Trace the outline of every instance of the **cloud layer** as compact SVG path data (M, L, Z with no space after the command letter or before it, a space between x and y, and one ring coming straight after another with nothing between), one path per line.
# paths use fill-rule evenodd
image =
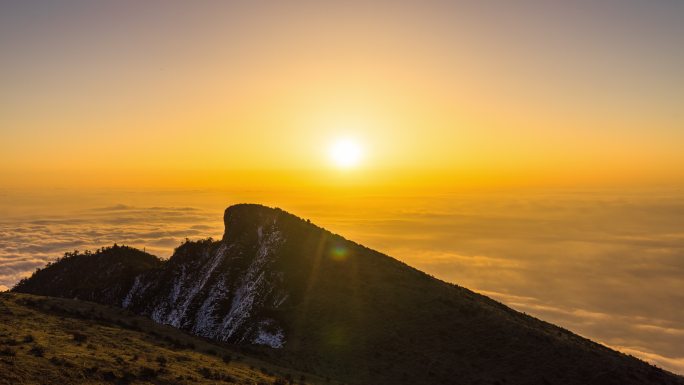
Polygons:
M655 192L624 194L586 191L581 193L507 194L457 194L422 196L378 196L324 201L302 197L271 197L267 202L284 208L354 240L384 252L445 280L482 292L519 310L565 327L580 334L678 373L684 373L684 198L682 193ZM29 214L12 216L0 221L0 290L11 286L18 280L66 251L92 249L117 243L135 246L165 258L185 238L219 237L223 234L222 209L227 205L222 196L209 204L207 195L191 195L186 198L193 206L109 203L55 214Z
M67 216L52 215L37 217L24 217L9 221L0 222L0 286L10 287L20 279L48 262L60 256L66 251L94 249L116 243L134 246L161 257L169 257L175 247L181 243L184 238L220 237L224 231L220 213L208 213L196 208L182 207L133 207L119 204L106 207L100 207L73 213Z

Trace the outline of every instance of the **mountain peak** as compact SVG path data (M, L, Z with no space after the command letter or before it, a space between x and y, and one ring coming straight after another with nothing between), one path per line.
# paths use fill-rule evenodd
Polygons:
M289 238L302 239L300 238L319 237L324 233L328 235L332 234L306 220L279 208L266 206L261 204L244 203L229 206L224 213L224 233L222 241L227 242L238 239L243 243L252 243L257 244L266 233L272 233L276 232L289 234Z
M249 228L252 229L262 228L265 226L273 226L278 219L283 215L287 215L293 218L297 217L278 208L274 208L258 204L252 204L244 203L230 206L224 211L224 222L225 230L223 240L227 239L228 237L244 231Z
M261 204L249 203L241 203L232 205L226 208L224 214L224 220L228 221L228 218L260 217L266 215L274 215L283 210L267 206Z

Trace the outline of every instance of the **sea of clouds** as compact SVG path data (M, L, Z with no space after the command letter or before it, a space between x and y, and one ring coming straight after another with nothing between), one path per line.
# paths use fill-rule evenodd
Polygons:
M622 192L593 191L468 193L316 197L292 194L278 196L256 195L253 201L276 205L361 243L384 252L443 280L459 284L495 298L519 310L567 328L575 332L678 373L684 373L684 193L670 190ZM220 193L185 192L159 204L150 204L158 195L148 193L142 198L135 193L102 195L97 199L72 199L59 210L48 210L54 203L22 198L4 191L4 205L0 205L0 289L8 289L21 278L67 251L92 249L117 243L138 247L166 259L185 238L221 237L223 233L222 210L230 204L249 201L250 194L238 196Z
M104 207L98 207L74 212L68 215L43 215L39 217L29 216L0 221L0 290L10 287L23 277L68 251L79 250L93 250L116 243L137 247L158 256L168 258L174 249L186 238L205 238L211 236L218 238L222 235L223 226L220 214L210 215L197 208L185 207L134 207L121 204Z

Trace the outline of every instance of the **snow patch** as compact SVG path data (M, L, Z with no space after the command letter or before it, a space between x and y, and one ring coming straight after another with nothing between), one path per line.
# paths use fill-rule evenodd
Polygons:
M125 309L129 307L132 301L133 295L141 286L140 276L136 276L134 280L134 282L131 288L122 301L122 305L121 306Z
M200 279L196 281L187 275L185 269L183 269L180 277L175 279L173 288L169 296L169 301L160 305L153 310L152 318L157 322L170 325L176 327L181 327L186 314L191 303L203 288L218 266L223 260L227 249L225 245L221 245L212 259L202 268ZM167 312L165 308L169 309Z
M131 288L128 292L124 297L122 301L121 307L125 309L132 305L134 297L138 297L144 293L150 286L153 282L149 282L143 285L143 283L141 279L142 275L135 276L134 282Z
M260 345L264 345L269 346L273 348L283 348L285 341L285 337L283 332L280 328L276 326L274 321L270 320L259 322L257 335L252 341L252 343Z
M258 230L260 238L259 243L259 247L253 260L235 289L230 309L224 318L222 324L220 336L221 340L227 340L233 336L242 325L244 325L251 314L258 297L263 297L271 287L269 282L264 282L264 269L271 259L270 257L274 250L281 244L283 240L279 231L273 230L264 237L263 231L260 226Z
M266 222L256 228L258 239L255 248L243 249L241 243L230 244L224 240L213 254L207 248L200 256L181 265L164 285L164 290L145 311L155 322L185 329L196 335L223 341L244 342L279 348L285 345L285 333L276 320L259 317L262 308L279 308L288 298L288 294L282 291L280 283L284 280L282 272L273 271L271 265L275 260L275 253L285 240L274 222L273 224ZM163 276L140 276L135 279L131 288L122 301L123 308L132 307L142 292L155 285L162 285ZM226 266L225 271L218 266Z
M227 290L224 279L221 279L218 283L213 286L197 313L196 312L195 322L191 331L195 334L211 338L215 337L218 332L216 326L216 317L214 313L216 305L226 294L228 290Z

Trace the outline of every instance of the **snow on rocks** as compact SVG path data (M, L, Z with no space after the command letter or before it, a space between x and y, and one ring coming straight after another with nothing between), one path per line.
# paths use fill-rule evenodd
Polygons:
M276 325L274 321L270 320L260 321L257 327L257 333L256 337L252 341L252 343L260 345L264 345L269 346L273 348L280 348L284 346L285 340L285 336L283 331L280 327Z
M224 341L253 343L278 348L285 345L285 334L276 320L261 316L263 308L278 308L290 295L282 290L283 273L273 270L272 265L276 258L278 249L285 241L275 222L263 221L260 226L251 229L257 236L256 243L248 244L224 240L215 248L211 243L191 258L181 259L170 270L136 277L130 289L121 301L121 306L148 315L156 322L184 329L201 336ZM144 291L148 295L147 299L140 297Z

